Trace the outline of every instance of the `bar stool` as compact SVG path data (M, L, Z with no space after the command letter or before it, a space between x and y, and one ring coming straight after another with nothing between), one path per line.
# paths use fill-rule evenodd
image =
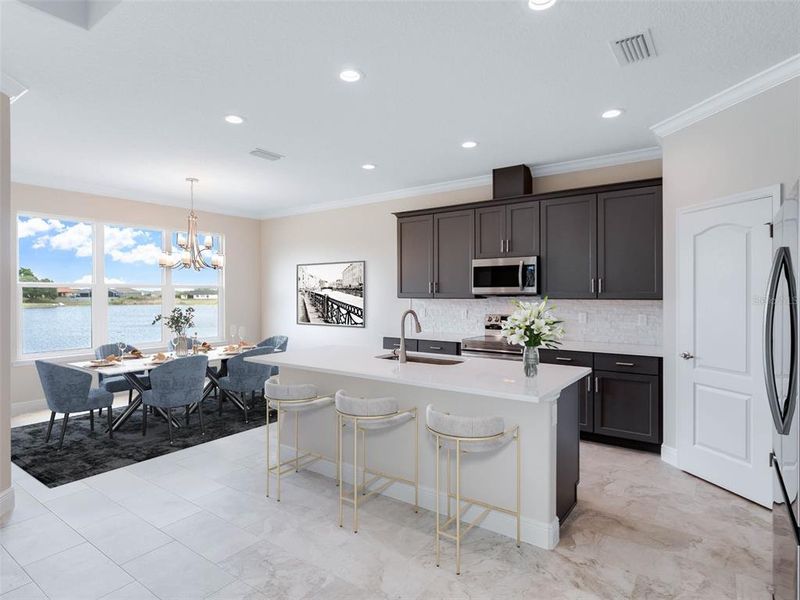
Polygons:
M309 384L281 385L277 377L273 376L265 382L264 391L267 407L267 477L266 496L270 497L270 476L274 470L277 481L277 501L280 502L281 482L281 475L293 470L297 472L302 468L326 457L320 454L309 452L300 455L299 444L299 423L300 413L318 409L332 404L334 399L330 396L320 396L315 385ZM281 461L281 415L292 411L295 415L295 457L284 462ZM269 446L270 439L269 428L269 410L271 406L277 410L277 465L271 465ZM292 465L285 469L285 465Z
M520 434L518 425L506 430L503 417L477 417L457 416L437 411L429 404L426 408L426 428L436 439L436 532L435 543L436 567L440 562L440 538L444 537L456 541L456 574L460 575L460 549L462 537L478 524L493 510L516 517L516 545L520 547ZM477 453L498 450L512 441L516 441L516 509L512 510L461 495L461 453ZM440 525L440 448L445 448L447 452L447 521ZM485 509L461 532L461 516L473 506L478 506ZM455 450L455 495L451 490L451 450ZM455 498L455 516L450 514L450 499ZM444 532L455 521L455 535ZM466 502L465 507L461 507L462 501Z
M415 486L415 512L418 512L419 482L419 428L416 420L417 412L416 407L399 412L397 400L389 397L379 398L364 398L349 396L345 390L338 390L335 396L335 402L338 422L337 429L337 470L339 486L339 508L338 525L343 527L343 502L351 502L353 506L353 532L358 533L358 499L359 491L364 496L364 500L382 492L394 483L400 482ZM385 429L400 426L413 420L415 437L414 481L372 469L367 468L366 432ZM348 425L353 428L353 499L345 498L343 488L342 447L342 428ZM358 484L358 432L362 433L362 462L361 485ZM387 480L374 489L369 489L372 484L382 479ZM367 474L373 476L366 481Z

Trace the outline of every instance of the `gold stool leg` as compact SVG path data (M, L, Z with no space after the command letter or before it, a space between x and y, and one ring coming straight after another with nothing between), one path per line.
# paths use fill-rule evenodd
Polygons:
M358 455L358 420L356 417L353 421L354 440L353 453L353 498L354 504L353 527L354 533L357 533L358 529L358 463L357 459Z
M460 530L460 461L460 440L456 439L456 504L455 502L456 509L456 574L460 576L460 545L461 541Z
M295 473L299 472L299 411L295 411Z
M415 440L415 462L414 466L415 472L415 513L419 513L419 424L417 418L417 412L415 407L414 412ZM437 463L437 470L438 468L438 461Z
M339 510L338 521L339 527L343 527L343 486L342 477L343 473L342 464L342 418L341 414L337 414L337 468L339 492Z
M277 427L277 441L276 439L277 446L276 450L277 460L277 466L276 470L277 478L277 501L280 502L281 498L281 414L282 412L280 404L278 402L277 415L277 419L276 423Z
M450 502L451 492L451 450L448 445L447 452L447 464L446 462L447 470L446 479L447 493L446 497L447 507L447 519L449 520L451 516Z
M266 410L267 414L266 425L266 461L267 465L266 476L266 497L269 498L270 482L270 465L271 461L270 456L270 438L269 407L269 401L267 398L267 405Z
M366 435L366 431L362 429L361 431L362 435L362 466L361 475L362 495L366 495L366 490L365 486L367 465Z
M440 443L439 436L436 436L436 455L435 478L435 485L436 489L435 496L436 523L435 548L436 566L439 567L440 559L440 500L439 496L440 490Z

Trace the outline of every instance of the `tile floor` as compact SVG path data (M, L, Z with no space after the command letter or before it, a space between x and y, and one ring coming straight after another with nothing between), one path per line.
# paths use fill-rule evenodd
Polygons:
M549 552L525 545L519 550L510 539L475 529L463 546L463 575L454 575L451 546L444 544L442 568L433 566L433 513L416 514L407 505L381 497L364 504L359 534L336 527L336 489L330 480L308 472L285 478L282 503L264 499L264 430L256 429L50 490L14 466L17 509L0 530L0 599L200 599L221 600L281 598L539 598L546 599L643 598L766 598L771 559L770 512L662 463L658 456L583 442L579 505L562 530L559 548Z

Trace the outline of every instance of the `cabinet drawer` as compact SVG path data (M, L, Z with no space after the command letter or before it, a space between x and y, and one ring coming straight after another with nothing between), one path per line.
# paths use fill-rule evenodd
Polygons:
M636 373L640 374L655 375L659 374L659 370L660 359L656 357L616 354L598 354L595 354L594 362L595 369L607 371Z
M390 337L383 337L383 348L392 350L400 347L400 338ZM418 345L417 340L411 339L406 339L406 351L417 351Z
M540 358L542 363L553 364L560 364L572 366L578 366L592 368L593 364L593 354L589 352L569 351L546 349L540 349Z
M459 354L459 346L458 342L447 342L428 340L417 340L417 345L415 349L420 352L455 355Z

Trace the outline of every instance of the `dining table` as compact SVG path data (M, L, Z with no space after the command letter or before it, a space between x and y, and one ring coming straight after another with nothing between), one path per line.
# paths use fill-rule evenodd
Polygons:
M80 361L68 363L69 366L86 372L96 373L104 377L123 376L137 393L129 404L112 422L112 430L117 431L142 404L142 393L148 389L140 377L167 362L181 359L173 352L164 352L165 360L157 361L154 354L138 356L131 354L126 354L110 363L96 360ZM202 397L188 410L187 415L197 409L198 405L216 389L243 411L241 401L235 395L227 394L219 388L219 380L227 374L227 360L254 348L250 346L243 347L235 351L227 350L224 345L200 353L207 356L209 364L206 371L207 382L205 384ZM171 419L173 427L180 428L181 424L174 416L172 417L163 409L154 406L155 412L165 420Z

